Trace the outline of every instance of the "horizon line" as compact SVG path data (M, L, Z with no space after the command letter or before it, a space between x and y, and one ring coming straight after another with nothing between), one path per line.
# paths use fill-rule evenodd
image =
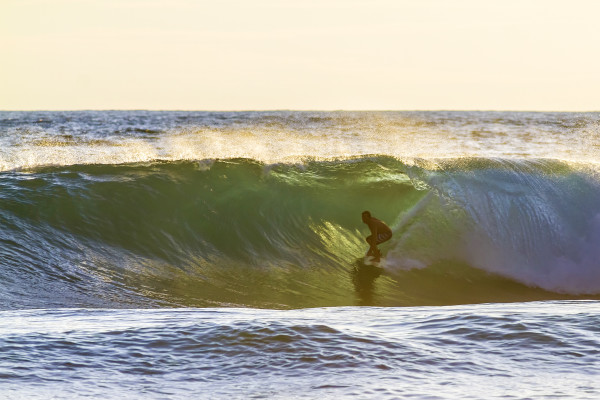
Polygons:
M115 111L134 111L157 112L213 112L217 113L234 112L500 112L533 113L599 113L600 110L537 110L525 109L521 110L515 109L448 109L444 108L436 109L301 109L284 108L262 109L180 109L175 108L171 109L137 108L92 108L70 109L41 109L0 109L0 112L79 112L102 111L108 112Z

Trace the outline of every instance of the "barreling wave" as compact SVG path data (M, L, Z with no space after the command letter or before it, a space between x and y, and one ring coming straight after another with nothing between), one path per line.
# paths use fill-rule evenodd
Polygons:
M270 164L251 159L234 159L40 167L26 172L4 172L0 176L1 307L102 306L248 306L284 308L365 304L384 305L420 305L583 297L600 299L600 181L593 170L559 161L486 159L416 160L408 162L387 155L311 162ZM395 233L391 241L381 247L386 254L383 273L363 265L365 227L359 219L364 208L391 225Z

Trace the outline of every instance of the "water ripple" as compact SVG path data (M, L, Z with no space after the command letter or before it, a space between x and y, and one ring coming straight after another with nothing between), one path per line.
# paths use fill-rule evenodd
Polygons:
M517 382L522 397L590 398L600 394L600 387L593 378L600 373L599 349L600 339L595 328L600 321L600 303L573 301L445 307L389 308L357 308L351 307L284 311L245 309L90 310L80 309L11 311L0 312L4 323L0 328L0 388L16 396L39 398L39 393L61 393L58 398L84 394L94 396L128 392L134 397L157 398L164 396L183 398L209 390L218 398L239 398L253 395L284 398L287 392L298 398L376 397L381 398L455 398L459 392L462 398L511 398L510 382Z

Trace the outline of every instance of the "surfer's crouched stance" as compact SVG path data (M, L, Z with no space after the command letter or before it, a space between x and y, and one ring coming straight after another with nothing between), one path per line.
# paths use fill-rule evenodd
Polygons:
M377 245L389 240L392 236L392 232L390 228L382 221L376 218L372 217L369 211L364 211L362 214L362 221L367 224L372 234L365 239L370 246L368 253L367 251L367 256L374 256L375 261L379 261L381 254L380 250L378 249Z

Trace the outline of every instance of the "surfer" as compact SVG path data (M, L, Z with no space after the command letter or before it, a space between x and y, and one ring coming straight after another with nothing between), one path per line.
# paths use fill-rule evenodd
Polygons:
M375 261L380 261L381 253L377 246L382 243L392 238L392 230L382 221L376 218L372 217L370 211L364 211L362 214L362 221L367 224L372 234L365 239L370 246L367 256L373 256Z

